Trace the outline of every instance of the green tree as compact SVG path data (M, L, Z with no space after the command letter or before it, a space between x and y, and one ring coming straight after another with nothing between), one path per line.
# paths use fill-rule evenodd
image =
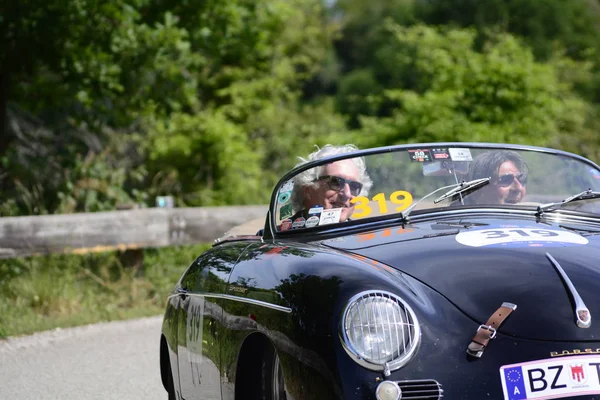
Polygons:
M343 67L344 73L360 68L367 68L371 66L376 52L380 46L388 41L389 33L382 22L389 18L401 25L409 25L416 22L415 5L419 1L411 0L389 0L385 1L371 0L339 0L334 3L331 11L333 24L337 24L340 34L336 38L334 45Z
M546 60L552 57L557 47L566 48L566 55L577 59L585 58L587 50L591 48L597 49L600 41L600 5L597 0L539 0L535 1L525 0L426 0L418 3L417 13L424 22L438 25L455 23L463 27L475 27L481 34L492 27L497 27L504 31L522 37L532 49L537 58Z
M205 68L198 70L198 94L204 109L203 113L173 114L151 121L148 130L153 132L148 149L151 155L150 173L164 174L166 166L173 169L182 190L186 204L195 205L226 203L238 204L267 201L278 174L295 163L293 157L318 139L323 140L323 130L317 127L321 121L327 126L343 126L341 120L317 108L300 106L301 87L316 73L326 55L329 38L322 7L318 0L304 1L265 0L255 1L206 2L197 13L185 12L183 6L169 9L180 19L179 25L188 29L192 49L207 61ZM195 151L192 158L181 157L182 143ZM187 128L175 133L182 120L196 121L197 125L186 123ZM170 128L166 131L159 126L166 123ZM179 158L179 163L163 162ZM207 150L212 148L222 149L213 153ZM202 124L212 120L205 130ZM187 137L184 141L170 139L175 138ZM294 138L301 138L300 147ZM200 133L191 134L194 128ZM185 172L184 168L195 170ZM202 194L197 190L202 186Z
M251 204L264 200L255 183L260 177L260 154L250 151L247 137L241 127L228 120L222 113L205 112L192 115L184 113L173 114L167 124L158 122L149 127L149 137L151 145L149 149L149 167L161 172L155 188L161 194L169 193L178 196L183 204L220 205L225 203L234 204Z
M391 23L390 27L395 39L382 53L390 62L390 75L400 86L386 91L382 101L392 101L396 106L389 117L362 117L363 126L359 136L363 145L413 142L452 141L456 140L524 143L542 145L556 143L561 135L580 135L584 130L587 107L585 102L578 98L568 84L560 81L560 60L544 64L536 62L530 50L513 37L506 34L484 44L482 52L474 51L476 36L475 30L439 29L421 25L408 28Z
M2 213L44 213L69 209L80 211L89 209L90 196L71 193L77 187L77 181L100 178L89 168L79 168L80 160L93 158L95 167L111 171L125 169L125 179L105 179L97 187L109 188L114 193L127 188L126 198L133 194L130 188L120 186L139 178L139 165L130 165L131 157L124 157L119 162L118 152L109 153L105 148L122 148L123 134L139 124L140 116L153 112L195 105L195 85L185 78L186 66L200 64L185 45L186 33L176 27L172 16L165 15L162 23L151 26L144 24L135 8L138 4L124 5L118 1L77 0L69 3L11 3L0 25L8 52L2 54L2 77L9 77L11 91L4 100L12 99L13 106L7 109L11 118L11 129L4 132L5 151L0 156L5 172L0 178L0 188L5 198L16 199L16 209L4 209ZM112 196L112 207L124 196ZM17 57L23 51L27 57ZM110 202L99 207L110 207Z
M4 2L0 9L0 77L0 156L4 155L14 138L7 129L7 109L11 94L25 77L34 75L47 66L53 68L60 66L61 60L60 54L65 50L67 38L73 33L73 25L69 23L77 18L79 1L67 2L25 0L21 1Z
M463 27L474 27L478 33L478 44L485 43L487 37L492 36L499 32L508 32L521 38L530 46L537 60L550 60L558 54L577 60L592 60L595 65L594 70L598 72L600 64L600 2L596 0L539 0L535 1L523 0L489 0L485 1L469 0L427 0L417 3L416 13L423 22L438 25L454 24ZM575 89L591 101L600 102L600 73L590 74L586 82L578 81Z
M357 128L359 125L358 119L360 115L378 115L381 107L379 100L384 89L382 85L378 82L372 69L357 69L343 76L339 83L338 90L336 94L336 102L337 110L348 117L348 123L350 128Z
M330 37L321 0L239 0L188 2L135 0L126 4L120 1L77 0L68 4L29 2L14 4L2 15L0 26L8 52L2 55L1 78L12 82L10 96L18 113L31 114L46 136L29 132L18 140L1 140L0 159L4 168L0 176L0 187L3 197L16 199L9 213L53 212L57 210L79 211L109 208L118 202L149 199L153 195L168 191L180 196L180 204L197 205L265 201L275 175L262 173L260 169L287 168L295 163L296 143L283 138L303 132L306 140L323 139L324 128L343 126L341 119L328 112L332 107L301 106L300 97L303 84L315 75L328 51ZM17 54L25 48L30 56L20 66ZM112 179L101 171L118 171L119 179ZM84 193L92 181L96 195ZM44 153L45 164L31 155ZM42 142L43 152L30 151ZM260 119L274 116L285 116L274 121ZM16 116L20 128L26 126Z

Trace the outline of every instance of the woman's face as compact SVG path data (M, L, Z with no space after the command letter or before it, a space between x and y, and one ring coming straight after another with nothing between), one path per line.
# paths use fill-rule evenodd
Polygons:
M515 204L521 202L526 194L525 180L521 173L512 161L506 161L499 165L496 177L492 179L489 185L481 189L477 195L477 202L489 204Z

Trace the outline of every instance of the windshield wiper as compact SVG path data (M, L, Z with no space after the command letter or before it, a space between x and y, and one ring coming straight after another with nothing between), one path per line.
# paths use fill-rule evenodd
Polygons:
M434 205L446 199L451 198L458 195L471 190L476 190L486 185L490 182L491 178L487 178L482 178L450 185L439 188L428 194L424 196L405 210L402 214L402 218L406 220L412 209L418 204L425 199L445 189L451 188L451 189L433 201Z
M469 190L478 188L488 184L491 178L481 178L466 182L462 182L457 186L436 199L434 201L434 205L444 200L465 192Z
M559 202L554 202L541 205L538 205L536 215L539 216L547 211L553 210L567 203L584 200L600 198L600 192L592 191L591 188L587 190L567 198Z
M600 230L596 229L585 228L577 226L572 226L562 224L558 226L561 228L580 233L583 236L589 236L596 235L600 234Z

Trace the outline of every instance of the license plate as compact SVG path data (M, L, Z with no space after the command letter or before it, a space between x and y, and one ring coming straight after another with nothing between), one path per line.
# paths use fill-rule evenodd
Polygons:
M501 366L500 373L505 400L542 399L553 399L594 394L600 394L600 356L572 356L539 360L516 364Z

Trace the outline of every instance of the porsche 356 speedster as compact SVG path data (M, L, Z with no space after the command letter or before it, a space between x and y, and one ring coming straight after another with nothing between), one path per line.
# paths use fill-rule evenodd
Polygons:
M170 399L298 399L452 399L600 399L600 167L590 160L562 151L528 146L475 143L438 143L402 145L343 153L305 163L286 174L274 189L263 229L221 239L190 264L168 297L160 341L161 379Z

